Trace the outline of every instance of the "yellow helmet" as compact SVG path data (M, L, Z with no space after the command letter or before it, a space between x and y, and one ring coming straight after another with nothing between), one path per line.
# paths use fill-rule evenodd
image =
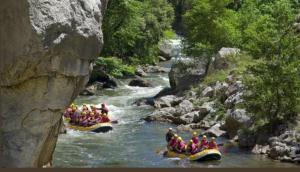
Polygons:
M201 136L204 138L207 138L207 136L205 135Z
M176 134L173 136L176 138L178 138L178 135Z
M191 143L193 143L193 140L188 141Z
M183 140L180 136L178 139L178 140L182 141Z
M90 115L94 115L94 112L91 112Z
M193 136L197 136L197 132L193 132Z
M82 112L83 115L87 115L86 114L85 110L84 112Z

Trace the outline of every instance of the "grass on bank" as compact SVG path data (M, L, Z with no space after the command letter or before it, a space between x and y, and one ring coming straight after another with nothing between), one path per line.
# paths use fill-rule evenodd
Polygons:
M202 83L204 85L210 85L216 83L217 81L222 82L224 82L225 81L227 76L231 74L230 73L234 74L236 76L241 75L246 71L248 66L253 65L257 63L257 61L255 60L250 56L244 53L240 53L242 54L232 56L228 56L226 57L228 61L229 65L229 67L225 70L220 70L214 71L210 73L207 75Z
M101 66L104 70L106 72L110 75L117 78L121 78L127 76L132 76L134 75L136 70L135 66L129 65L124 63L121 59L114 57L99 57L95 62L97 66Z

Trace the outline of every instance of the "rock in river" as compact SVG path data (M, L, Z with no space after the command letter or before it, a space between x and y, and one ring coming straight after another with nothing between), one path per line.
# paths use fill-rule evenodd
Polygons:
M129 86L146 87L152 87L152 84L145 80L141 78L136 78L138 79L134 79L129 82Z

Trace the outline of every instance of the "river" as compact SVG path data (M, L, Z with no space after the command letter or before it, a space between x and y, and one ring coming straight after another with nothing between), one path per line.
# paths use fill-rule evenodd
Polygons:
M235 145L227 144L220 148L223 156L221 161L209 162L201 163L184 160L180 160L175 158L164 158L160 151L166 146L165 137L165 133L169 127L177 128L171 124L155 122L148 123L140 119L146 116L155 110L149 106L144 106L138 107L131 104L136 100L140 98L153 96L165 87L169 85L168 74L153 74L146 77L155 87L147 88L132 87L128 86L129 80L121 80L120 87L113 89L100 90L95 96L85 97L79 96L75 101L76 104L86 103L99 105L104 102L108 104L112 118L120 122L114 125L114 129L107 133L89 133L67 130L67 134L63 134L59 136L54 156L53 163L54 167L92 168L103 167L213 167L217 168L228 167L299 167L297 165L275 161L259 155L254 155L248 152L240 150ZM187 140L191 134L183 131L180 135ZM218 138L219 144L227 141L224 139ZM169 63L161 65L170 67Z

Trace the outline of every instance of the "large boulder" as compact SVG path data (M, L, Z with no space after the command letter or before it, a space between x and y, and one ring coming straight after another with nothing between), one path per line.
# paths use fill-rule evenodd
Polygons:
M137 67L137 68L135 72L136 75L142 77L147 76L147 72L146 74L145 72L141 67Z
M171 88L177 92L181 92L187 90L192 86L197 84L203 80L206 74L206 70L207 66L205 62L182 62L184 61L173 64L170 72L169 73L170 84Z
M228 110L227 115L226 113L225 125L226 131L227 131L230 138L234 138L237 134L237 131L242 127L246 127L250 126L251 121L249 116L247 116L246 110L242 109L237 109L235 110Z
M93 67L91 63L99 54L103 45L103 38L101 26L104 10L106 6L106 0L79 0L75 1L63 0L1 0L0 10L0 86L0 167L41 167L51 161L60 129L61 125L61 117L64 110L76 97L88 81Z
M193 111L195 112L192 112L185 114L181 116L180 115L180 120L184 122L181 123L185 124L189 124L193 123L194 119L194 117L200 112L196 111Z
M225 94L229 87L229 85L225 82L222 83L218 81L215 85L213 89L214 89L214 96L220 97L222 101L223 100L226 98L226 94Z
M234 48L226 48L224 47L220 49L216 56L212 58L212 61L209 68L209 73L210 73L216 70L221 70L228 69L229 65L228 56L235 56L239 54L240 53L240 49Z
M103 67L104 66L94 65L93 71L90 78L89 82L90 86L92 84L94 85L96 83L103 83L101 84L102 88L115 88L119 85L118 84L117 79L113 77L106 73ZM97 88L100 89L102 89L101 88Z
M162 40L159 44L159 55L163 57L167 60L169 60L173 57L174 57L178 56L181 51L181 44L180 40L170 40L164 39L166 40Z
M180 116L187 113L192 112L194 110L194 106L193 103L192 103L188 100L184 100L175 108L177 109L176 114L178 114Z
M203 120L209 113L214 112L214 108L213 107L215 103L213 102L206 102L201 106L196 108L199 112L198 114L194 116L194 120L193 122L197 123Z
M158 108L171 107L176 106L180 103L181 103L183 99L182 97L178 97L174 95L167 95L169 96L164 96L159 98L154 101L154 107Z
M202 96L204 97L208 97L212 98L214 95L214 89L211 87L209 86L202 91Z
M202 133L204 134L202 135L206 135L212 137L217 137L224 136L226 133L226 131L220 129L221 125L220 124L216 124L210 128Z
M96 94L97 89L97 85L89 85L91 86L87 86L84 90L79 93L79 95L86 96L91 96Z
M151 114L144 118L143 119L148 122L155 121L170 122L174 121L175 118L177 118L172 115L176 113L176 109L172 107L168 107L164 108L156 110Z
M243 96L243 92L237 92L237 93L232 95L225 100L224 104L226 108L230 109L234 108L236 104L239 104L244 102L244 99L242 98Z
M252 149L256 144L256 137L255 133L253 133L249 131L241 129L237 132L238 137L238 141L239 147L244 148L248 148L246 149L250 148Z
M137 78L135 79L134 79L129 82L129 86L146 87L152 87L152 84L145 80L141 78Z

